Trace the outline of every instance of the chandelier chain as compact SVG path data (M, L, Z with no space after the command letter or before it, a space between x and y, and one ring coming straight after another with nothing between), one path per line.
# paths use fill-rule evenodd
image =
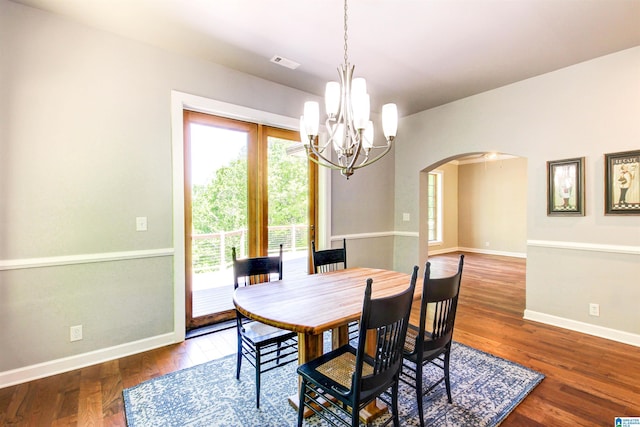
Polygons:
M348 27L347 26L347 0L345 0L344 5L344 61L345 67L348 63L347 42L348 37L347 34Z

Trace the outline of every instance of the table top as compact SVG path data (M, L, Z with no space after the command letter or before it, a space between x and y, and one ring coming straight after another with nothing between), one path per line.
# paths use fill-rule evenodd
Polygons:
M367 278L373 279L372 297L377 298L393 295L407 288L410 282L410 275L393 271L367 268L350 268L331 272L311 275L295 279L285 279L236 289L234 293L234 304L239 312L251 319L284 329L302 333L315 335L359 319L361 313Z

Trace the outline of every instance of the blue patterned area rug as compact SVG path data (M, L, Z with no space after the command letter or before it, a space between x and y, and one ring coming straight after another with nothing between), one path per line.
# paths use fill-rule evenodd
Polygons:
M261 409L255 409L254 368L244 362L240 381L235 380L235 354L150 380L123 391L127 424L131 427L165 426L240 427L273 427L296 426L298 413L288 404L288 397L296 393L298 382L295 363L262 374ZM542 381L544 375L520 365L454 342L451 359L452 404L448 403L444 384L438 386L424 398L425 422L430 426L496 426ZM401 382L399 401L400 425L405 426L419 426L414 390ZM438 368L425 368L424 377L427 384L442 371ZM304 426L326 426L322 420L315 416L305 420Z

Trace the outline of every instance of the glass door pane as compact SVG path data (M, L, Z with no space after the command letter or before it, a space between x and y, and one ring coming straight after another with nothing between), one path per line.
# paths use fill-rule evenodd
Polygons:
M191 238L192 250L192 318L208 316L235 309L232 302L233 288L233 272L231 258L231 248L235 246L239 259L248 255L248 221L247 172L248 132L233 130L191 122L190 126L191 144L191 154L192 234Z
M307 274L309 261L308 254L316 212L316 169L304 154L293 158L285 149L295 143L301 146L297 132L186 110L184 110L185 161L185 306L187 329L191 330L234 318L232 248L236 248L238 258L277 254L280 242L285 250L284 274L288 277Z
M268 136L268 157L267 168L268 174L268 254L277 254L280 244L283 244L284 257L283 275L288 278L296 277L308 274L309 228L309 176L308 161L303 151L298 155L288 155L286 148L301 142Z

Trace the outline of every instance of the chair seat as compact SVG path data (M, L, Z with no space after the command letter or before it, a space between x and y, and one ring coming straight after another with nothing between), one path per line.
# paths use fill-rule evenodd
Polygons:
M409 323L404 348L404 358L416 363L419 358L423 360L432 360L446 352L447 348L441 345L439 340L433 341L431 333L425 331L423 345L423 353L421 357L416 353L416 345L419 335L419 328Z
M251 321L243 324L244 331L242 335L256 345L263 345L268 344L271 342L277 342L286 339L296 337L298 333L274 327L257 321Z
M351 386L352 376L355 371L356 355L356 349L349 345L345 345L305 364L298 367L298 374L321 387L325 390L330 390L337 393L333 395L346 404L350 404L351 393ZM363 392L360 396L361 402L367 402L373 399L379 393L375 390L369 390L369 392ZM362 377L365 378L373 374L374 370L372 365L365 360L363 366Z
M406 338L404 346L404 351L407 353L412 353L415 351L417 340L419 333L419 328L409 323Z
M352 376L355 371L356 356L354 352L349 351L337 355L321 365L317 367L317 371L331 380L341 385L347 389L351 387ZM373 372L373 367L369 364L365 362L363 366L363 376L371 375Z

